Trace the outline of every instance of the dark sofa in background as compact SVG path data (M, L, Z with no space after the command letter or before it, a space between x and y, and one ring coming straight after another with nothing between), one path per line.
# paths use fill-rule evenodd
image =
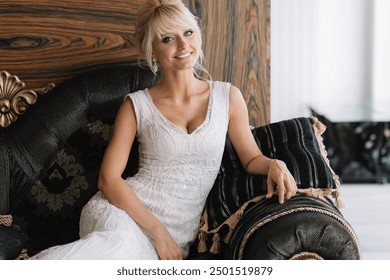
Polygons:
M0 227L0 258L11 259L17 258L23 248L26 258L50 246L70 242L78 238L78 226L81 209L97 189L96 185L98 172L103 153L110 138L113 123L118 107L127 93L153 85L158 79L148 70L134 65L97 70L77 76L59 85L43 96L15 122L1 129L0 168L1 187L0 196L1 216L13 220ZM298 195L282 205L278 204L276 197L268 200L264 199L266 191L266 177L245 174L228 136L219 174L207 200L200 225L199 236L194 242L189 258L194 259L226 258L231 259L361 259L361 254L358 239L352 228L339 211L341 204L340 181L330 166L320 136L324 128L316 118L297 118L254 128L252 132L261 150L268 156L284 160L294 176L300 190ZM124 176L136 173L138 162L138 151L135 143Z
M343 122L337 122L331 121L328 117L317 112L311 108L312 115L317 117L327 128L322 137L328 152L328 156L332 167L339 176L343 183L390 183L390 121L365 121Z

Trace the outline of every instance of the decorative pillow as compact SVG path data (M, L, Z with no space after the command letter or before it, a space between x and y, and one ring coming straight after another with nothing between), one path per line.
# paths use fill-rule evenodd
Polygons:
M332 194L336 200L338 206L343 207L339 195L339 182L338 177L329 165L325 148L322 142L321 134L325 131L326 127L314 117L306 118L302 117L283 121L252 129L253 135L263 154L271 158L283 160L294 177L298 186L300 193L320 197ZM262 175L249 175L244 170L229 138L227 137L225 149L219 174L206 202L206 206L202 218L202 224L199 237L200 241L198 249L200 253L206 250L204 241L207 234L214 234L213 241L219 241L217 234L223 226L228 225L231 232L248 204L252 202L257 202L265 197L267 190L267 177ZM230 234L226 233L225 241L228 241ZM211 251L219 251L212 246Z

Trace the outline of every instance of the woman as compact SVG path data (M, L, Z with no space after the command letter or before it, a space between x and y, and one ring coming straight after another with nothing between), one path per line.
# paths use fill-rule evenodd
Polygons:
M72 243L50 248L36 255L36 259L184 259L188 254L189 245L196 237L200 215L209 192L215 181L221 162L227 132L246 171L253 174L268 174L268 198L273 195L276 185L280 203L296 194L297 188L294 180L283 162L265 157L256 145L248 124L248 112L240 91L228 83L199 79L199 72L206 70L201 66L203 59L201 33L196 19L180 0L149 0L141 7L136 31L137 42L143 57L155 73L159 68L163 78L158 84L150 88L127 95L117 114L112 137L104 155L98 181L99 192L84 207L80 221L80 239ZM125 180L121 178L135 137L139 141L140 166L137 174Z

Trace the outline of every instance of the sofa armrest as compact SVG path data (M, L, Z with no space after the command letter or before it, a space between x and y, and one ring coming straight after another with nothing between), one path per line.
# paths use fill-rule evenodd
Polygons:
M265 199L255 204L251 205L235 228L227 248L226 254L228 259L256 259L279 260L287 259L346 260L354 260L361 259L361 251L357 237L349 223L345 220L340 212L331 202L310 196L298 195L282 204L278 203L277 198Z

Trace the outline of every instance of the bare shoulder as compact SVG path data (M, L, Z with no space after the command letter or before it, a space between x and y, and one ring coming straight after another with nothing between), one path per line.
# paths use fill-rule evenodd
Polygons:
M129 125L135 125L136 123L136 117L133 102L130 97L126 97L120 106L116 117L115 126L121 126L125 127Z
M230 94L237 95L237 94L242 95L240 89L234 85L232 83L230 86Z
M118 114L123 114L134 113L134 107L133 102L130 97L126 97L123 101L121 105L120 106Z
M242 113L246 114L246 110L247 110L245 101L241 92L240 89L233 85L230 86L229 99L230 114L232 117L232 114L242 114Z

